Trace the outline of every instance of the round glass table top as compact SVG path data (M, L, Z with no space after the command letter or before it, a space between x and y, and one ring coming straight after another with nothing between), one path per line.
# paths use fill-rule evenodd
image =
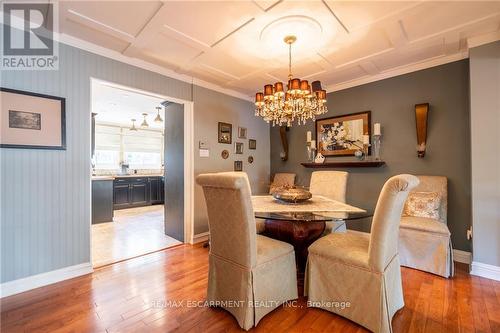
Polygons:
M270 220L280 220L312 222L316 221L318 222L325 221L352 220L367 218L372 217L373 213L368 211L360 212L323 212L319 211L317 212L255 212L255 217L258 218Z

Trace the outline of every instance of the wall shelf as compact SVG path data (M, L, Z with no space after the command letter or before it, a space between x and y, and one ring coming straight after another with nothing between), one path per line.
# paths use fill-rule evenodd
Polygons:
M386 164L384 161L373 161L367 160L369 161L341 161L335 162L313 163L301 163L301 165L307 168L357 168L376 167L380 167Z

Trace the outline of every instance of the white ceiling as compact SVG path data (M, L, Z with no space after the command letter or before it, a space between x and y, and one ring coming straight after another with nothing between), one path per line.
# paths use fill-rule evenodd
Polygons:
M97 113L96 118L96 122L101 123L111 124L128 127L132 124L131 119L136 119L136 126L139 127L144 118L142 113L148 113L146 118L150 129L164 129L164 123L154 122L157 112L156 107L165 100L155 96L138 93L125 88L121 88L98 81L92 81L92 112ZM165 119L165 112L163 106L159 112L163 120Z
M72 1L60 2L60 29L62 33L181 74L191 76L250 97L265 84L278 80L285 81L287 76L287 48L281 38L298 28L298 41L293 50L293 76L311 80L320 79L327 90L332 91L423 68L464 58L473 39L486 42L500 39L500 1L484 2L477 1L445 2L423 1L282 1L257 1ZM291 16L305 21L306 25L281 23L280 19ZM261 36L262 29L277 20L269 29L270 33Z

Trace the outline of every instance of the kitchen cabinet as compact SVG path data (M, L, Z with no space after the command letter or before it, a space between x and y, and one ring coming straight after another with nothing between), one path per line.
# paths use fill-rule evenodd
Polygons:
M164 186L163 177L159 176L149 177L144 176L144 177L139 176L137 177L126 176L124 177L116 177L114 181L113 199L114 209L122 209L149 205L163 203L163 198Z
M156 204L160 203L163 204L164 200L164 177L151 177L149 178L150 190L150 196L151 204Z
M113 178L108 179L98 179L92 180L92 224L102 223L107 222L113 222Z

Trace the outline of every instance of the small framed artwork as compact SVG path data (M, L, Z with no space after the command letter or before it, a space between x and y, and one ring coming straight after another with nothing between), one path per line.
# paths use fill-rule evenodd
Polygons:
M243 162L241 161L234 161L234 171L242 171Z
M0 118L0 148L41 149L66 150L65 103L65 98L11 89L1 87L0 90L1 111Z
M249 156L248 159L248 163L251 164L253 163L254 159L254 157L253 156Z
M243 127L238 127L238 138L245 139L247 138L247 128Z
M234 153L237 154L243 154L243 143L241 142L235 142L235 148Z
M219 143L230 144L232 143L232 124L220 122L218 124L218 141Z
M331 156L354 156L356 151L363 149L363 136L366 135L370 136L371 120L371 111L367 111L356 113L343 115L322 119L316 120L316 125L317 151L326 157ZM370 148L367 153L370 154Z
M249 138L248 149L255 150L256 148L256 140L254 139L250 139Z
M229 156L229 152L228 150L224 150L221 152L221 156L223 159L227 159Z

